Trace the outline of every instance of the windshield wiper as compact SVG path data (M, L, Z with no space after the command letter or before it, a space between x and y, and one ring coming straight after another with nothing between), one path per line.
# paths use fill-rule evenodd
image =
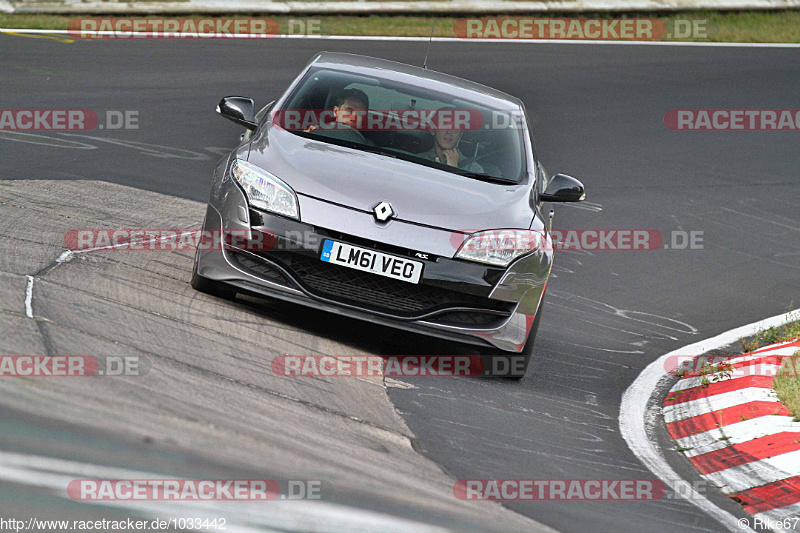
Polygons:
M453 166L422 158L417 155L400 153L399 157L406 160L425 166L479 180L484 181L502 184L509 184L516 185L520 183L516 180L469 171Z
M402 155L395 152L391 150L388 150L375 146L357 143L352 143L354 144L353 148L368 152L386 156L397 159Z
M401 154L375 146L354 141L332 137L313 131L292 131L291 133L307 138L353 149L386 156L398 159Z
M457 174L474 179L495 183L516 185L519 184L517 181L511 179L500 177L474 172L464 170L457 168L455 168L451 171Z

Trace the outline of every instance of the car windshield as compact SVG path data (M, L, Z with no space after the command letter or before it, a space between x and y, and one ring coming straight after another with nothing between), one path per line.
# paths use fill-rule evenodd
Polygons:
M330 69L318 68L309 71L282 108L273 115L273 123L295 134L360 150L378 153L472 178L501 183L520 183L525 169L525 158L521 112L497 109L420 87L383 79Z

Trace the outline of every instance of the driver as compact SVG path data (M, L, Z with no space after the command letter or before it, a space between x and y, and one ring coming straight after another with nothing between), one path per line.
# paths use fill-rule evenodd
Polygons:
M462 170L478 173L484 173L483 167L473 160L471 160L458 149L458 144L464 131L458 130L430 130L434 140L434 145L431 150L419 155L421 157L441 163L457 167Z
M342 91L338 94L333 108L333 112L337 122L348 125L354 129L358 129L359 122L359 116L362 120L366 117L366 113L369 108L369 102L368 97L364 92L357 89L347 89Z
M366 113L369 108L369 102L368 97L363 91L356 89L346 89L339 92L334 101L333 114L336 122L357 130L360 122L366 117ZM308 132L317 129L317 126L311 125L304 131Z

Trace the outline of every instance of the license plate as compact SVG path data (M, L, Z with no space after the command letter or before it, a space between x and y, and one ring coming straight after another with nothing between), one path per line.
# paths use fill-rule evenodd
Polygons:
M327 262L415 284L419 283L423 269L424 263L376 251L330 240L325 240L322 248L321 260Z

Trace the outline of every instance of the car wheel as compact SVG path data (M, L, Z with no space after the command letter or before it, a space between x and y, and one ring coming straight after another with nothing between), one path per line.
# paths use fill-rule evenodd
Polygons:
M191 286L196 290L208 294L222 298L231 299L235 297L238 291L233 287L224 283L208 279L202 276L197 273L197 261L195 258L191 279Z

